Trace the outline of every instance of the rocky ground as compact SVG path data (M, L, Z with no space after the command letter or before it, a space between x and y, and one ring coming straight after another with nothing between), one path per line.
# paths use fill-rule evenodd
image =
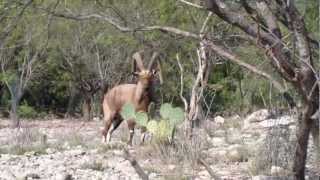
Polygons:
M8 120L0 118L0 180L23 179L54 179L58 180L77 179L81 180L96 179L116 180L125 179L139 179L139 176L124 154L124 149L128 149L129 153L134 157L150 179L211 179L210 169L214 176L223 179L233 180L240 179L267 179L271 177L280 176L284 177L290 175L290 169L293 155L295 136L295 119L293 115L274 116L266 110L261 110L242 118L240 116L224 117L218 116L205 122L200 128L195 130L196 134L193 140L188 140L178 133L174 145L158 144L147 143L143 146L138 145L138 130L135 139L135 145L129 148L125 143L128 133L125 122L114 132L111 144L107 145L101 143L100 130L102 126L102 121L84 122L76 119L50 120L24 120L21 129L10 129ZM308 160L307 173L310 179L319 179L320 166L315 162L313 147L311 143Z

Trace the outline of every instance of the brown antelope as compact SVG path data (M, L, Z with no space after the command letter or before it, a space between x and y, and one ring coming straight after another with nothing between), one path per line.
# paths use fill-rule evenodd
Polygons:
M125 84L119 85L114 87L105 94L103 101L103 107L104 119L105 123L104 128L102 132L103 136L103 142L109 143L113 132L120 124L123 120L120 114L123 106L127 103L133 103L136 112L140 111L147 112L151 97L150 87L152 86L152 82L154 79L156 72L154 67L155 63L158 53L153 53L147 69L144 67L143 62L142 51L136 52L133 56L133 75L137 76L138 80L137 84ZM130 119L126 121L130 132L128 144L132 146L132 141L134 133L135 121L134 119ZM142 126L141 131L142 134L141 139L141 143L143 143L146 129Z

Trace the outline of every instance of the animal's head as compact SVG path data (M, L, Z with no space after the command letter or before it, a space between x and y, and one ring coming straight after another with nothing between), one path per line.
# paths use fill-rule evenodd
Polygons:
M133 75L137 77L139 82L140 82L146 85L149 85L154 82L156 75L159 74L160 78L160 83L162 83L161 70L159 62L157 59L159 54L156 52L153 53L150 60L148 65L146 69L143 63L143 56L142 51L138 51L140 52L136 52L133 56Z

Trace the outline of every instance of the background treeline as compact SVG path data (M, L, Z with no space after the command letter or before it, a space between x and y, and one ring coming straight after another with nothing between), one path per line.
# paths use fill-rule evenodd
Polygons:
M134 52L141 49L155 49L160 52L164 84L157 87L159 95L159 103L168 102L183 106L179 96L180 86L180 72L175 56L179 54L185 71L184 84L184 96L189 99L190 93L197 69L197 58L196 49L199 43L192 39L159 31L150 31L122 32L113 26L98 19L88 19L84 20L58 16L70 12L82 14L98 13L117 17L123 26L136 27L143 25L161 25L170 26L198 33L208 13L182 4L174 0L134 0L130 1L122 0L83 0L61 1L39 0L28 1L2 0L0 4L0 109L1 115L8 117L11 112L27 118L43 117L49 114L53 114L61 117L72 116L90 119L94 116L99 116L102 97L106 90L117 84L135 81L131 75L131 57ZM279 92L267 81L212 53L209 57L211 62L208 83L204 93L203 111L214 113L221 112L244 113L262 107L288 107ZM268 62L264 60L266 56L255 46L248 42L243 32L232 26L222 21L213 15L209 22L208 34L217 43L240 55L241 59L256 66L273 75L275 79L282 81ZM308 29L316 39L320 38L318 29L319 16L317 0L297 1L297 5L303 13ZM289 93L298 101L289 84L284 83ZM227 2L236 6L235 1Z

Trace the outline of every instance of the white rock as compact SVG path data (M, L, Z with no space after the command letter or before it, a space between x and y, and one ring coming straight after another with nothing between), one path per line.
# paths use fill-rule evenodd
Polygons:
M65 149L70 149L70 144L67 142L66 142L61 146Z
M169 166L168 164L168 169L171 170L175 169L176 166L171 164Z
M2 178L10 180L13 180L17 178L11 171L5 170L3 172L2 170L0 177L1 177L0 180Z
M226 144L225 141L224 137L213 137L212 139L211 137L211 142L214 147L219 147Z
M99 121L102 120L98 117L93 117L93 121Z
M214 123L215 122L218 124L223 124L225 122L225 118L224 118L220 116L216 116L214 119Z
M226 156L227 152L226 150L219 150L218 153L219 156L224 157Z
M285 172L284 168L277 166L272 166L270 171L271 175L275 176L284 175L285 173Z
M82 149L73 149L75 150L71 150L67 152L69 154L73 156L84 155L86 152Z
M214 136L219 137L225 137L226 133L226 131L224 130L219 129L214 131Z
M29 157L32 156L36 155L36 152L34 151L28 151L30 152L25 152L24 155Z
M72 180L72 176L70 174L66 173L61 173L63 174L57 174L55 177L56 180Z
M259 110L255 112L254 112L245 118L245 121L252 122L256 122L261 121L267 119L267 118L270 114L268 110L266 109L263 109Z
M242 132L241 134L240 130L232 128L232 130L228 130L227 137L228 142L231 143L238 143L242 141Z
M149 175L149 179L153 179L157 177L157 174L155 173L150 173Z
M255 128L252 126L252 122L253 123L265 120L270 114L268 110L266 109L261 109L263 110L259 110L255 112L254 112L246 117L244 120L243 129L246 129L244 130L251 128Z
M234 115L230 117L229 116L228 120L233 121L240 121L241 119L242 118L238 115Z
M289 116L282 116L276 119L270 119L260 122L259 125L260 126L263 128L268 128L281 125L289 125L294 123L294 118Z
M51 148L47 148L46 151L47 154L52 154L56 152L56 149Z

